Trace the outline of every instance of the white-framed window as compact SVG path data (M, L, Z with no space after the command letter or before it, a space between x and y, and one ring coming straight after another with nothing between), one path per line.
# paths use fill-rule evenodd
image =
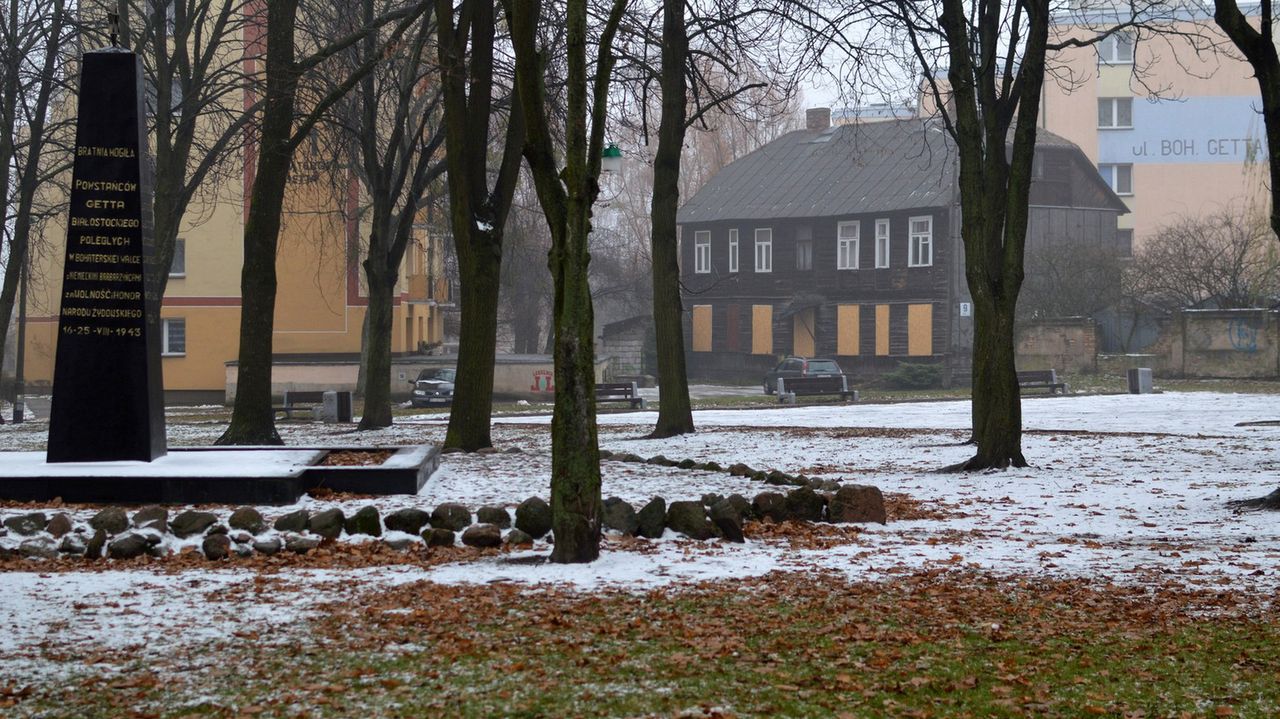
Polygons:
M1099 60L1102 64L1134 64L1134 38L1132 34L1124 31L1117 31L1100 40L1097 44Z
M1120 258L1124 259L1128 259L1132 258L1133 233L1133 229L1118 229L1116 237L1117 253Z
M1105 182L1119 195L1133 195L1132 164L1099 164L1099 171Z
M162 337L161 350L163 356L182 356L186 354L186 343L185 318L163 318L161 322Z
M860 221L850 221L837 223L837 270L858 270L858 265L860 234Z
M875 228L875 268L886 268L890 267L890 221L888 218L876 219Z
M738 229L734 228L729 230L729 264L728 271L736 274L739 270L739 236Z
M185 265L185 239L181 238L175 238L174 251L169 274L170 278L181 278L186 276Z
M710 273L711 269L711 233L708 231L695 231L695 273L702 274Z
M765 273L772 271L772 232L770 228L761 228L755 230L755 261L754 268L756 272Z
M1109 98L1098 98L1098 129L1129 129L1133 127L1132 119L1133 97L1111 97Z
M933 218L929 216L922 216L909 218L910 241L909 246L909 260L908 265L912 267L932 266L932 236Z

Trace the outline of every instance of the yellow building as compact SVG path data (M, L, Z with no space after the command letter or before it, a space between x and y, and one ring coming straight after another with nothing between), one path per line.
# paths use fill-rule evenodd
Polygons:
M273 347L279 359L318 359L337 367L335 384L353 384L361 345L362 326L368 301L361 268L367 230L358 223L361 191L355 176L343 175L338 183L332 180L335 163L299 151L291 177L277 260L278 286ZM233 169L218 187L203 191L185 215L162 305L162 365L166 395L208 399L221 398L236 376L226 365L237 358L241 301L240 290L243 233L254 168L254 146L250 143L231 160ZM393 353L414 353L443 339L442 306L449 302L441 238L431 235L425 222L414 227L414 239L406 254L394 299ZM52 383L66 236L65 216L44 227L47 251L32 262L25 354L27 385L37 389ZM288 369L278 364L272 381L289 383ZM245 97L226 100L248 106ZM253 71L252 59L243 62Z
M289 213L284 220L277 259L278 287L273 344L276 355L349 361L353 367L358 360L367 296L359 264L362 254L360 227L333 209L326 183L293 183L290 190ZM240 276L245 203L241 195L187 213L199 221L184 223L162 306L162 360L165 391L170 395L222 396L228 378L226 363L237 358L240 314ZM440 343L443 334L442 305L448 304L448 284L444 279L441 241L419 225L403 266L394 309L393 353L414 353L425 344ZM29 298L25 373L29 386L50 385L52 379L66 230L60 223L47 227L51 251L34 264Z
M1092 46L1064 50L1049 60L1054 75L1045 81L1041 126L1077 144L1131 210L1120 218L1122 248L1134 245L1184 216L1201 216L1229 207L1266 212L1264 189L1267 155L1258 84L1249 65L1230 50L1230 44L1204 11L1184 7L1161 19L1162 26L1181 34L1146 31L1120 31ZM1102 10L1096 2L1056 17L1053 32L1059 37L1097 37L1102 30L1124 20L1122 15ZM1220 43L1217 51L1205 49L1210 41ZM1116 3L1123 14L1129 3Z

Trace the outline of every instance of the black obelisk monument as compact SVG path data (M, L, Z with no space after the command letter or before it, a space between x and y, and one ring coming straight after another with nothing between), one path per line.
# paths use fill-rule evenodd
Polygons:
M144 120L141 64L135 54L114 47L84 54L83 58L65 261L47 453L47 462L134 460L150 461L166 453L160 357L159 288L152 229L152 182Z

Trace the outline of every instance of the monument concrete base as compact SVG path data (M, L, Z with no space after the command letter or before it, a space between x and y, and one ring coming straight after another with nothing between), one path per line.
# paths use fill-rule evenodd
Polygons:
M417 493L439 464L439 453L434 444L404 447L340 447L318 448L278 447L174 449L154 461L72 462L48 463L44 452L0 452L0 499L37 502L59 499L67 503L124 504L293 504L308 490L322 487L335 491L377 495ZM319 464L333 451L376 451L380 449L393 450L392 456L379 465L325 466Z

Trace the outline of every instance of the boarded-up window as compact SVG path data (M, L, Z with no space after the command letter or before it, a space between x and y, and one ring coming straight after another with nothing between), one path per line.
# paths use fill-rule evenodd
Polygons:
M815 353L815 330L816 312L814 308L809 308L796 313L793 318L793 354L802 357L812 357Z
M890 306L886 304L881 304L875 306L875 354L878 356L885 356L889 355L890 319Z
M932 304L913 304L908 306L908 355L915 356L923 356L932 355L932 337L933 331L932 310Z
M839 305L837 309L837 355L859 355L860 314L858 305Z
M696 352L712 352L712 307L708 305L694 305L692 309L692 350Z
M752 305L752 353L770 355L774 354L773 347L772 305Z
M725 350L732 352L736 352L741 351L741 325L740 316L741 310L739 305L735 304L729 304L726 309L726 320L725 324L726 332Z

